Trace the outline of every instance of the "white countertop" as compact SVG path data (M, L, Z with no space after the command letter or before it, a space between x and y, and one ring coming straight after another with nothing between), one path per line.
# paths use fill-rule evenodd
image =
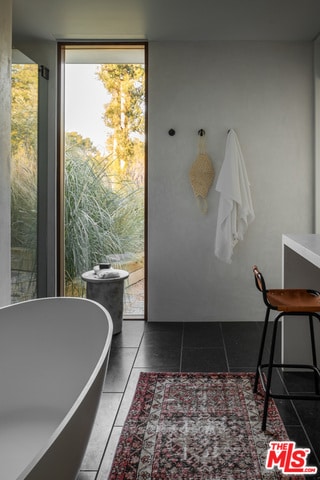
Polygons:
M283 246L287 246L288 247L316 266L320 268L320 234L283 234L282 239Z

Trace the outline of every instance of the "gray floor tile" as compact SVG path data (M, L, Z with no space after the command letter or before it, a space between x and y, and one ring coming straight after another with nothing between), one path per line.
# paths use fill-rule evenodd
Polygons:
M145 327L146 322L138 320L123 320L122 331L118 334L114 335L112 341L112 347L139 347L143 334Z
M186 372L223 372L228 371L228 367L224 351L224 349L220 347L220 348L183 348L182 358L181 371Z
M172 331L160 331L148 330L144 335L140 346L148 346L164 348L171 346L180 348L182 341L182 331L176 330Z
M96 471L90 472L86 472L80 471L76 479L77 480L96 480L97 473Z
M82 463L81 470L87 471L98 470L103 454L106 445L112 429L120 404L122 396L121 394L113 393L103 393L101 399L95 422L85 455Z
M105 452L99 472L96 480L107 480L109 476L111 469L113 460L117 447L120 437L122 429L121 427L115 427L113 430Z
M178 372L180 367L181 347L176 348L172 346L146 345L141 345L134 366L137 367L144 367L153 368L157 369L166 367L171 369L175 368Z
M222 324L222 330L224 338L227 357L230 368L239 370L251 368L255 368L259 351L260 343L260 333L257 328L255 322L226 322Z
M128 384L122 399L121 403L115 422L115 426L119 426L122 427L128 414L135 392L139 377L141 371L147 371L144 369L134 368L130 376Z
M178 332L182 333L182 332L184 328L184 324L181 322L167 322L163 321L165 322L147 322L145 325L145 332L153 331L162 332L160 331L173 332Z
M104 384L104 392L124 392L129 376L137 354L138 348L120 348L112 346L110 356L108 369L106 377Z
M184 328L183 343L183 348L198 347L205 347L210 348L219 347L223 347L223 340L221 331L221 327L219 322L209 322L201 323L191 322L185 324Z

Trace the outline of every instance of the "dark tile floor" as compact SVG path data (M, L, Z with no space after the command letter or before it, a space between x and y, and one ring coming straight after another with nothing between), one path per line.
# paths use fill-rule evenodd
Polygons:
M134 394L140 371L212 372L223 371L254 371L256 362L263 323L256 322L200 323L148 323L128 320L123 322L123 328L121 333L113 337L109 366L97 416L84 460L77 480L107 480L117 443ZM320 403L312 401L299 401L277 400L278 408L287 430L290 440L296 441L298 446L312 449L308 459L308 465L317 466L320 472ZM282 378L278 374L275 379L275 387L297 391L302 388L309 389L309 381L300 374L291 373ZM308 476L308 479L320 479L320 476Z

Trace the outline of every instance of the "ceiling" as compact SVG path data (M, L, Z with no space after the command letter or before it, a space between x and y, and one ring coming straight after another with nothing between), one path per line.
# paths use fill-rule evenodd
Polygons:
M52 40L126 40L171 41L253 40L264 41L313 41L320 32L320 0L314 0L27 0L13 0L13 39L17 41L29 38Z

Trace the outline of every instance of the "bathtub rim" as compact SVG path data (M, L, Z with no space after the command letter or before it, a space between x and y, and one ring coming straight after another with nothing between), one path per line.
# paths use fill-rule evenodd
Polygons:
M41 459L52 446L59 436L63 431L80 407L94 382L106 361L106 368L108 363L106 360L110 352L111 344L113 333L113 324L112 319L107 309L97 302L90 299L79 297L58 297L45 297L28 300L0 307L0 311L14 308L19 305L21 307L33 303L59 302L76 303L82 302L90 303L94 305L105 314L107 320L108 330L103 348L93 370L92 371L86 383L80 392L77 398L61 421L58 426L48 438L44 445L30 461L26 467L22 470L16 480L22 480L26 478Z

